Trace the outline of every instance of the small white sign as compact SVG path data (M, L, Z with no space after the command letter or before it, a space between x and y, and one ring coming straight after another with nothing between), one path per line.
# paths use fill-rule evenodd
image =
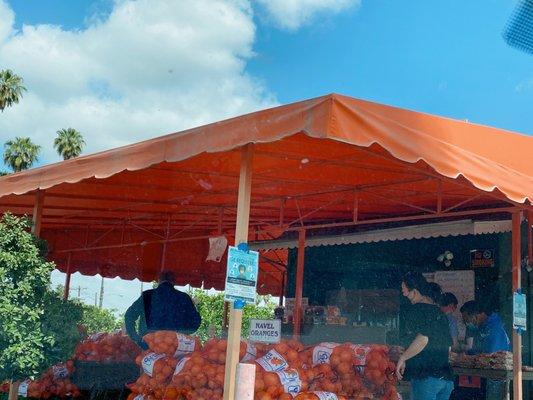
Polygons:
M249 340L254 342L273 343L279 343L281 339L281 320L277 319L273 320L266 320L250 319L250 329Z

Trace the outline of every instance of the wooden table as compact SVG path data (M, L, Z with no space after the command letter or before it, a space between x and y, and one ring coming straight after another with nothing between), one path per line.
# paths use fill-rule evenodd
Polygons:
M503 400L510 400L510 383L513 379L513 371L511 370L478 369L454 367L453 370L455 375L460 375L475 376L487 379L497 380L506 382L505 386L505 390ZM533 371L522 371L522 377L523 381L533 381Z

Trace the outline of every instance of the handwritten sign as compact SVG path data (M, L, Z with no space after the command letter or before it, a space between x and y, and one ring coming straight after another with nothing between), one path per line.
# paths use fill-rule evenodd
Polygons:
M250 330L249 339L254 342L275 343L279 343L281 338L281 321L276 319L277 320L266 320L250 319Z

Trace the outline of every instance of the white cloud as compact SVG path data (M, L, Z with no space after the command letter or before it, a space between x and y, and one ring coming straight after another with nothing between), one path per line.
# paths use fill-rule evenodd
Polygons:
M525 92L531 90L533 90L533 78L529 79L526 79L518 83L515 87L515 91L519 93Z
M273 105L275 100L262 83L245 73L246 63L254 54L255 27L250 3L245 0L182 0L175 2L160 0L116 0L112 12L103 19L90 19L91 23L82 30L67 31L58 26L46 25L24 25L20 31L12 32L13 12L0 0L0 67L10 68L23 77L28 90L20 104L4 111L0 118L0 142L17 135L29 136L43 147L43 159L48 162L58 159L52 148L53 137L58 129L71 126L83 132L88 146L87 152L104 149L179 130Z
M281 28L286 30L293 31L312 22L318 15L327 13L332 14L341 12L353 7L357 7L361 5L361 0L256 0L262 5L273 22Z
M12 31L14 22L14 14L10 7L6 4L0 0L0 44L9 37Z

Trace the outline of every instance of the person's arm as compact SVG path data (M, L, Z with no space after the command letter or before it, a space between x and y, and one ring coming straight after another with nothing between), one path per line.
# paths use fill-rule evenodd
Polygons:
M184 299L184 308L183 329L189 331L193 333L200 327L201 323L201 317L194 303L189 295L185 294Z
M142 315L143 311L143 302L142 296L134 302L127 310L124 317L125 321L125 326L126 332L131 339L138 344L142 342L142 338L136 329L136 323Z
M399 380L402 380L405 370L406 361L416 356L421 352L422 352L427 345L429 341L429 337L419 334L418 334L410 345L400 357L397 364L396 371L397 376Z

